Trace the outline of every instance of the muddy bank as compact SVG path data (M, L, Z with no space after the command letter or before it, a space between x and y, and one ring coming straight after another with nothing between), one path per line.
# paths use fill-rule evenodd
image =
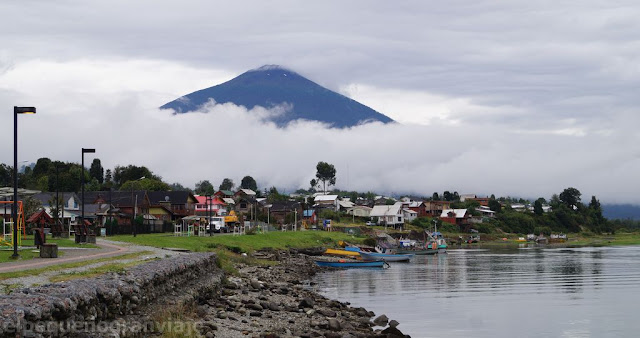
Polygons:
M207 337L405 337L397 327L399 323L365 309L352 307L347 303L329 299L310 290L309 281L316 272L324 271L313 263L313 257L298 252L278 251L276 252L260 252L255 255L276 260L280 263L275 266L251 266L237 264L238 276L229 276L215 296L198 305L197 311L206 324L202 326L201 333Z

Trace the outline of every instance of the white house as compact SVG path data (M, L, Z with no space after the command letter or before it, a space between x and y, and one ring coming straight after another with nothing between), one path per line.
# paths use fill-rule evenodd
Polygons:
M338 195L319 195L314 198L314 202L317 206L322 207L328 207L330 206L336 211L340 210L339 209Z
M377 217L379 225L384 224L395 227L400 227L404 225L404 215L401 202L398 202L392 205L377 205L371 210L370 217Z
M352 215L359 217L370 217L370 214L372 210L372 208L365 206L353 206L353 207L347 210L347 214Z
M415 211L410 209L403 209L402 211L406 222L410 222L418 217L418 212Z

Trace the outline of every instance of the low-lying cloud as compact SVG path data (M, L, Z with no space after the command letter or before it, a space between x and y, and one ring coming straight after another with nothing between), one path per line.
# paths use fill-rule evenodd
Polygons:
M559 132L563 125L538 125L526 128L467 120L457 109L467 110L467 114L481 113L483 108L470 101L460 100L460 105L443 105L459 120L454 123L447 117L428 119L428 125L413 124L409 113L406 124L388 124L372 123L345 129L332 129L320 123L309 121L297 121L282 129L264 119L269 116L286 112L286 104L273 110L257 107L251 110L231 104L209 104L199 112L174 115L172 111L155 108L176 97L175 92L185 94L192 83L174 75L183 72L192 75L195 82L219 83L229 75L223 71L194 69L177 64L156 61L80 62L72 67L66 63L35 61L11 66L0 75L0 102L8 112L1 115L0 162L12 163L12 117L9 113L12 105L36 105L39 113L34 116L19 116L20 160L34 161L41 157L79 162L81 147L94 147L105 168L130 164L145 165L169 182L179 182L192 188L197 181L206 179L217 185L227 176L238 183L244 175L253 175L261 188L273 186L289 191L308 187L318 161L326 161L337 166L337 188L395 194L407 193L425 195L446 190L471 193L547 198L569 186L577 187L586 198L594 194L604 202L623 202L640 203L636 176L640 169L640 152L631 150L640 140L636 127L640 119L634 111L617 112L605 126L583 125L583 133ZM402 105L390 99L389 103L395 110ZM25 80L40 75L35 84ZM87 154L85 161L90 164L92 157Z

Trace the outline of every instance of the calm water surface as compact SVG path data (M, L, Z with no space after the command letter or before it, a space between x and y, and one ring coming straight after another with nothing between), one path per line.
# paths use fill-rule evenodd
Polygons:
M384 270L365 270L355 269L328 272L317 275L318 291L327 297L351 302L353 306L361 306L400 322L399 329L413 337L640 337L640 247L602 247L598 248L555 249L529 248L501 250L451 250L446 255L414 257L411 263L392 263L391 268Z

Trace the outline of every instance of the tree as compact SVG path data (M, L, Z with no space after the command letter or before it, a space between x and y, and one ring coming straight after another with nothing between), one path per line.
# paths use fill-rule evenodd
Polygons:
M116 166L114 170L113 177L114 183L117 185L121 185L127 181L137 180L143 177L157 180L161 180L161 178L155 175L147 168L142 166L129 165L125 167L121 166Z
M443 195L443 199L446 201L452 201L453 199L453 195L448 191L444 191Z
M502 206L500 202L495 199L489 199L488 204L490 210L494 211L497 213L501 212L502 208Z
M195 193L199 195L212 195L215 193L215 189L213 185L207 180L202 180L204 181L199 181L195 186Z
M177 182L173 183L168 185L171 191L187 191L191 192L193 191L189 188L185 187L181 184Z
M101 163L100 159L96 158L94 158L90 167L89 172L91 177L96 179L100 185L104 182L104 170L101 164Z
M112 181L113 177L112 178L112 173L111 169L107 169L105 173L105 175L104 182L108 189L109 188L111 187L113 183Z
M316 168L317 170L316 174L317 182L322 182L323 186L323 191L326 195L326 188L327 184L330 186L335 185L336 181L336 170L334 165L322 161L317 164Z
M534 214L535 214L539 216L543 215L542 201L539 199L537 199L534 203Z
M318 187L318 181L315 179L311 179L310 182L310 186L311 186L310 190L311 192L315 192L317 187Z
M219 187L219 190L231 190L233 189L235 185L233 181L232 180L228 178L224 178L222 182Z
M275 186L274 186L270 188L268 192L267 201L271 203L275 201L284 201L288 200L288 197L284 195L280 194Z
M564 189L564 190L559 196L559 200L572 210L577 208L579 203L580 203L581 193L576 188L571 187Z
M129 190L139 190L158 191L162 191L169 190L169 185L157 179L151 178L143 178L145 179L128 181L124 183L120 186L120 190L126 191Z
M251 189L249 190L257 191L258 190L257 183L253 177L249 176L245 176L243 179L242 177L241 186L239 186L243 189Z
M432 200L437 201L440 199L438 193L436 192L434 192L432 196Z

